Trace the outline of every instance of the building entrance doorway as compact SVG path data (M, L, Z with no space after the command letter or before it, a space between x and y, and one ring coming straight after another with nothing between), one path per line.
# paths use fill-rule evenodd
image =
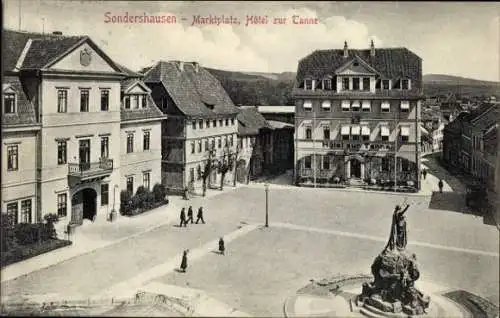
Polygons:
M86 188L79 191L73 195L72 200L72 213L71 222L75 224L82 224L84 219L94 220L97 212L97 195L96 191L90 188Z
M361 162L357 159L354 158L350 160L351 172L351 178L361 178Z

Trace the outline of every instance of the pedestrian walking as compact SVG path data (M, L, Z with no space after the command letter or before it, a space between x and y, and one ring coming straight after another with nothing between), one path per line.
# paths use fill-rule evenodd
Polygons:
M219 252L221 255L225 255L225 243L222 237L219 240Z
M181 209L180 218L180 223L179 227L182 227L184 225L186 228L187 224L186 219L185 208L183 208Z
M427 171L426 169L423 169L422 173L424 181L426 179Z
M205 223L203 216L203 209L201 206L198 210L197 215L197 221L194 223L199 224L197 223L201 220L204 225Z
M188 223L190 221L192 225L193 223L193 211L192 206L189 206L188 210L186 223Z
M441 178L438 183L439 191L440 193L444 192L442 191L443 189L443 182Z
M187 255L189 251L190 250L184 250L183 253L180 267L181 271L185 273L188 266L188 262Z

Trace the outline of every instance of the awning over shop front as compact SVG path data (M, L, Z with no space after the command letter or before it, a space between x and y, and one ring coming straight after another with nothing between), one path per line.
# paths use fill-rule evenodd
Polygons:
M410 134L410 127L408 126L401 126L401 136L406 136L407 138Z
M401 105L400 106L402 110L408 110L410 108L410 104L409 101L401 101Z
M351 130L351 134L354 135L360 135L360 126L358 125L352 125Z
M358 101L353 101L351 106L352 108L356 108L359 109L360 107L360 102Z
M342 110L349 110L350 106L350 101L346 100L343 100L341 104Z
M322 102L322 108L326 109L330 109L331 107L331 101L327 100L326 100Z
M381 104L381 108L384 109L390 109L390 103L387 101L383 101Z
M362 104L362 108L363 110L365 109L369 109L367 110L371 109L371 102L369 101L363 101Z
M350 133L350 126L348 125L343 125L341 128L341 135L349 135Z
M390 131L388 126L381 126L380 131L380 135L383 136L388 136L390 135Z
M370 134L370 128L367 126L362 126L361 129L361 134L364 136L369 136Z
M305 100L303 103L303 107L309 109L313 108L312 107L312 101L308 100Z

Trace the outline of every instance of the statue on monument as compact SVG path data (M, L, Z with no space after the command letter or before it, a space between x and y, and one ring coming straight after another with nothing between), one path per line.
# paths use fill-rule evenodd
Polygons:
M374 306L383 311L397 313L403 311L408 314L412 315L417 314L423 314L428 307L431 299L415 288L415 282L420 276L415 253L409 256L406 251L407 239L407 226L405 214L409 207L409 203L403 208L397 205L393 213L389 239L383 250L375 259L370 269L375 279L372 283L364 282L362 292L358 299L364 303L369 305Z

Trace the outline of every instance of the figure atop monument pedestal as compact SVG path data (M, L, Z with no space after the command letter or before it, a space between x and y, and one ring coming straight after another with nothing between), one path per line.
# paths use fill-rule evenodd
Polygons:
M402 311L409 315L424 314L430 303L430 298L415 288L415 281L419 279L420 274L415 253L410 255L406 252L407 238L407 227L405 213L409 207L409 203L403 208L397 205L393 214L390 234L389 239L384 249L375 259L371 267L371 271L374 278L373 282L363 284L362 294L358 297L358 300L385 312L397 313Z

